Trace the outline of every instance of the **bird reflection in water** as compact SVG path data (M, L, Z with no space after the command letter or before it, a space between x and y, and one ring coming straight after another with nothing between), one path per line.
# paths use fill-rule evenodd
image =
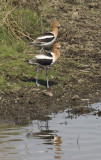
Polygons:
M43 140L43 142L41 142L41 145L50 145L54 147L50 147L46 149L49 149L54 151L53 155L54 153L54 158L57 159L61 159L61 155L63 154L61 147L62 142L61 137L56 134L58 132L55 130L51 130L49 129L48 120L46 124L46 121L45 124L40 123L39 122L37 126L39 130L39 132L32 132L27 134L26 136L29 138L37 138Z
M61 159L61 155L64 154L62 152L61 145L62 141L60 136L54 135L54 140L53 141L55 153L56 155L53 157L56 159Z

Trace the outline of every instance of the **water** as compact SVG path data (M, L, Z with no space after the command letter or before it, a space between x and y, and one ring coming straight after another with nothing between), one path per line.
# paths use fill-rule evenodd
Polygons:
M23 127L16 126L13 124L5 125L7 124L0 124L0 160L19 160L53 160L57 159L70 160L101 160L101 117L95 116L91 114L87 115L78 116L78 117L71 119L67 119L68 115L67 111L62 112L64 113L60 113L56 115L50 115L51 119L50 120L45 122L43 121L33 121L30 125ZM101 109L101 103L97 103L91 106L97 108Z

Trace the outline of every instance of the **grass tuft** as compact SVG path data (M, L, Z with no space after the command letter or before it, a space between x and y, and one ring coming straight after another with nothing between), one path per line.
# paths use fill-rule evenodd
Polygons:
M24 79L25 75L29 76L33 76L34 68L36 67L32 67L25 62L27 59L32 58L35 54L35 49L33 48L29 45L32 40L41 32L42 28L42 23L43 19L38 15L38 6L37 9L34 9L36 5L40 5L44 1L37 0L33 2L27 3L30 1L26 0L25 3L21 0L7 0L9 1L4 1L0 2L0 90L6 91L9 90L13 90L15 91L20 89L25 86L30 86L30 85L30 81L26 82L25 84ZM34 85L34 83L31 84L32 85ZM31 5L33 4L34 6Z

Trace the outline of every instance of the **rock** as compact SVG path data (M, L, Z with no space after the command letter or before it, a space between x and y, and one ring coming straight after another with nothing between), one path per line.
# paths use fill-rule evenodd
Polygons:
M78 19L79 18L79 14L76 10L74 13L73 11L72 18L73 19Z
M90 99L81 99L81 101L88 101L88 103Z
M89 5L90 10L92 8L99 8L99 4L95 2L91 2Z
M84 80L83 79L79 79L78 82L79 84L80 82L80 84L84 82Z
M39 88L35 88L31 89L32 92L36 92L40 90Z
M80 99L79 95L76 95L76 94L70 99L75 100L76 100Z
M22 0L23 3L26 3L26 0Z
M45 91L42 92L42 93L47 96L52 97L53 97L53 93Z
M50 76L52 80L53 79L56 78L52 75Z
M15 103L17 103L17 100L15 100Z
M78 70L81 72L89 73L91 71L89 70Z

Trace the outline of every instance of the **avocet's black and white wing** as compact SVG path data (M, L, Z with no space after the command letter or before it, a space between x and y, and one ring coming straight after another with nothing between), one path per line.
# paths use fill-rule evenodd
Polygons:
M53 58L53 53L51 52L46 52L43 56L42 54L36 55L35 60L36 58L36 63L43 66L49 66L53 64L54 56Z
M39 54L35 56L35 58L28 60L29 64L35 64L39 65L39 68L37 69L36 84L39 88L38 77L38 73L40 69L40 66L44 66L46 69L46 76L47 84L47 88L49 88L48 79L48 67L55 63L60 56L59 47L60 49L60 43L56 43L55 45L54 43L53 52L46 52L43 54Z
M55 37L53 33L52 32L49 32L45 33L37 38L36 40L31 43L31 45L36 46L44 46L44 47L52 44L53 42L54 44L55 38Z
M53 54L52 52L45 52L44 56L43 54L39 54L35 56L35 58L29 60L30 65L31 64L35 64L43 66L49 66L53 64L54 63L54 59Z

